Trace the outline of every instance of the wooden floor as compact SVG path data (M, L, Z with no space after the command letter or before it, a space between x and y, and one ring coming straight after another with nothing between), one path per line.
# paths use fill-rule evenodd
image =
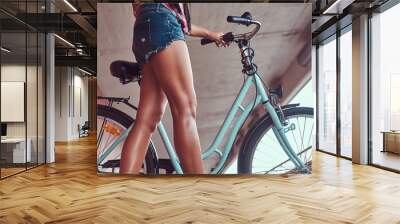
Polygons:
M13 168L15 167L9 168L3 168L5 167L1 168L1 176L2 178L5 177L21 172L25 171L26 170L25 167L21 167Z
M400 170L400 155L398 154L393 153L389 152L382 152L378 150L374 150L373 155L373 163L378 165L386 167L397 170Z
M386 223L400 223L400 175L372 167L353 165L347 160L340 159L321 153L315 153L313 163L313 175L297 175L286 177L279 176L206 177L190 177L186 178L172 177L155 178L119 176L97 176L95 167L96 153L96 146L94 138L87 138L82 141L64 145L57 145L57 163L40 167L0 181L0 223L177 223Z

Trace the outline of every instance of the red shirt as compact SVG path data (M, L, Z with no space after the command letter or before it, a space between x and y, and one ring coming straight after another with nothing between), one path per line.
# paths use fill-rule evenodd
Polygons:
M160 3L173 12L175 16L176 14L177 19L181 22L182 28L185 33L188 33L190 30L190 24L188 23L188 19L190 23L190 19L189 14L187 7L187 5L185 5L182 3L175 4L169 3ZM146 3L133 3L133 12L135 17L138 15L139 11L141 5ZM179 7L178 9L176 6L177 4Z

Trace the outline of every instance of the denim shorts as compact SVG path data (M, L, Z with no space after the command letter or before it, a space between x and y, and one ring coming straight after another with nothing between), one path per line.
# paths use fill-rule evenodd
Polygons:
M160 3L145 3L140 6L139 12L134 25L133 42L132 49L137 61L141 67L145 64L148 63L152 55L163 49L167 48L173 41L180 40L186 40L180 23L173 12Z

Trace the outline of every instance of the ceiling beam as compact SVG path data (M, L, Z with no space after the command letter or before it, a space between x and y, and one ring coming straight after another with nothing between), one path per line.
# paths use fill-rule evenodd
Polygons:
M83 29L79 25L74 22L68 15L69 14L59 13L18 13L16 16L18 19L31 26L43 32L52 32L75 31L80 31Z
M90 24L86 18L79 14L68 14L67 16L78 25L82 28L82 30L91 38L87 38L94 43L91 43L91 45L97 45L95 44L97 41L97 30Z
M74 66L87 67L96 72L97 62L96 58L89 56L55 56L55 65L58 66Z

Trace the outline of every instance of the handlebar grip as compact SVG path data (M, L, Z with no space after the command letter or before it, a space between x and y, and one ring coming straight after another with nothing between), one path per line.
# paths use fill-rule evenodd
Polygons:
M222 37L222 39L226 42L232 42L234 40L234 36L232 32L227 32L229 33L225 33ZM209 44L215 42L211 40L206 38L202 38L204 39L201 39L201 45L204 45Z
M204 38L202 39L201 40L201 45L205 45L215 42L209 39Z
M248 26L251 24L252 20L250 20L250 19L237 16L228 16L227 18L227 22L232 23L236 23Z

